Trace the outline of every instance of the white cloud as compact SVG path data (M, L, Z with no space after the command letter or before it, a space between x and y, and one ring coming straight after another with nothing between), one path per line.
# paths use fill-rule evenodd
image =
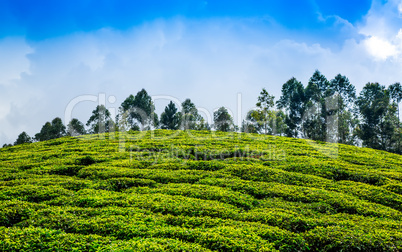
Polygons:
M400 61L402 56L401 29L402 21L400 17L402 8L402 2L399 0L392 0L383 4L379 1L374 1L371 9L367 15L364 22L358 27L358 32L366 37L361 44L365 46L369 54L376 59L381 60L394 59L392 60Z
M374 36L372 36L364 40L364 44L369 53L377 59L385 60L390 57L393 56L397 56L398 52L397 47L390 42L384 39Z

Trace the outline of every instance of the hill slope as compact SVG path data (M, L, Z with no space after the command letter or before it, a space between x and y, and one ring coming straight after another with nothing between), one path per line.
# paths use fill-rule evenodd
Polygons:
M129 251L133 250L168 251L336 251L340 250L395 251L402 250L402 156L379 151L342 145L319 144L306 140L259 135L210 132L189 132L159 130L116 135L90 135L77 138L64 138L0 149L0 251L42 250Z

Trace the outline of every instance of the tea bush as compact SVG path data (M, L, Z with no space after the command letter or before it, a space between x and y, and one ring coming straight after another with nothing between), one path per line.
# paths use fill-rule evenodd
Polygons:
M0 251L359 251L402 251L402 156L381 151L344 145L316 143L307 140L273 136L205 131L180 131L157 130L140 132L115 133L63 138L0 149Z

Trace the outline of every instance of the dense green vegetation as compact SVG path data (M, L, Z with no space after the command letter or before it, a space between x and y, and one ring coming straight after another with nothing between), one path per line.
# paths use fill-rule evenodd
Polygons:
M266 135L229 133L210 131L179 131L157 130L68 137L0 149L0 251L128 251L137 250L160 251L323 251L397 251L402 249L402 156L382 151L345 145L326 144L307 140Z
M124 132L129 130L142 131L158 129L183 130L213 130L227 132L236 132L255 133L299 138L367 147L402 154L402 124L400 120L399 104L402 100L402 87L400 83L395 83L386 87L377 83L367 83L357 97L355 87L349 81L347 77L339 74L329 81L322 73L316 70L310 79L306 87L294 77L282 85L282 93L279 99L275 103L275 99L264 87L258 97L255 109L250 110L240 125L235 125L230 112L223 106L213 112L213 122L206 122L190 98L179 104L177 98L170 102L160 116L160 120L156 113L153 99L144 88L135 95L130 95L122 102L114 121L109 110L103 105L98 105L92 113L86 124L87 128L76 118L66 119L67 128L63 124L58 116L50 122L46 122L39 133L32 139L25 131L19 135L14 145L58 138L64 136L74 136L86 134L113 132ZM13 146L4 143L3 147Z

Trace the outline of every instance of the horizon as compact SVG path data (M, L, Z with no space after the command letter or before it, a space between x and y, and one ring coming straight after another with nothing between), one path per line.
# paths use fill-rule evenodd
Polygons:
M238 94L241 94L241 116L254 107L262 87L279 100L282 84L294 76L306 86L309 79L317 68L329 80L339 73L348 77L358 94L367 82L377 82L386 86L402 80L402 0L379 1L340 1L306 0L295 3L291 1L271 1L264 3L257 1L148 1L142 4L124 0L116 1L41 1L41 5L26 1L5 1L0 2L0 145L14 142L20 132L25 131L31 136L40 131L42 125L56 117L64 118L68 104L77 97L106 95L106 107L119 107L124 99L144 88L154 97L171 97L180 101L190 98L195 104L212 114L215 109L224 106L234 113L234 122L242 121L238 117ZM88 101L77 105L72 115L85 123L98 103ZM168 100L155 102L157 115L162 112Z

